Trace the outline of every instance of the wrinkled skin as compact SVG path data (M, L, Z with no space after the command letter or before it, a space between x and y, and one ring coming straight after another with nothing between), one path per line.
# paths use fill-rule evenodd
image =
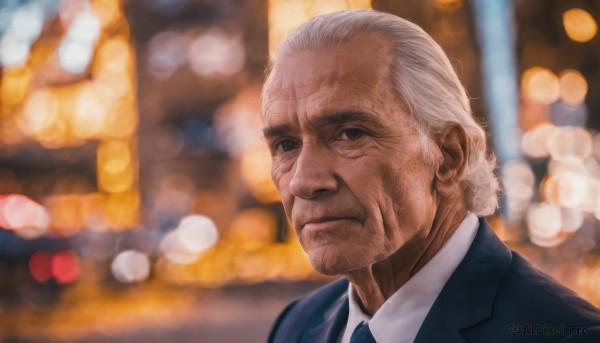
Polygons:
M272 153L272 177L280 193L284 207L313 266L319 272L329 275L344 274L353 284L366 311L374 313L388 297L421 268L441 247L466 214L457 184L465 164L468 142L463 130L457 126L451 127L441 135L441 143L428 139L434 155L434 163L425 163L415 121L388 85L389 47L386 40L371 33L359 33L347 42L324 51L303 51L292 56L283 56L276 64L268 83L263 110L265 139Z

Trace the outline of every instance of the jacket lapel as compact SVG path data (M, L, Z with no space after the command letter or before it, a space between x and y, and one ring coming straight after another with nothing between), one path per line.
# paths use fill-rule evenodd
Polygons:
M327 313L325 313L325 320L320 324L303 335L300 342L311 343L319 342L320 343L336 343L341 332L344 328L348 319L349 309L348 297L346 291L339 299L338 299Z
M493 304L501 282L512 260L512 255L510 251L498 238L488 225L485 219L480 219L480 225L475 238L465 257L445 285L428 314L415 339L415 343L422 343L439 341L450 342L466 342L460 331L474 325L491 316Z

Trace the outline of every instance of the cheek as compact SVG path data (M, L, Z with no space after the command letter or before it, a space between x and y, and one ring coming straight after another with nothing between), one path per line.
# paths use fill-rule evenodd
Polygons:
M287 218L291 221L292 215L292 210L294 202L294 197L291 193L289 185L292 177L291 169L284 164L273 162L271 174L271 177L279 193Z
M411 161L394 168L384 168L381 177L384 186L378 201L382 216L386 239L386 244L391 249L396 249L411 239L420 231L428 225L431 215L436 210L432 195L433 189L433 172L431 168L423 168L426 166L420 161Z

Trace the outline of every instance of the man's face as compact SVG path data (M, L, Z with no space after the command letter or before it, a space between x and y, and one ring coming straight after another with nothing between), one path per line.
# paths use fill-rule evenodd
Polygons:
M417 246L429 232L437 206L433 198L434 166L424 163L415 122L396 98L385 80L388 73L388 42L374 34L359 33L346 43L324 51L316 52L307 51L284 57L277 63L269 83L264 108L265 137L272 154L272 177L280 193L284 207L313 266L319 272L330 275L346 273L389 258L394 252L405 246Z

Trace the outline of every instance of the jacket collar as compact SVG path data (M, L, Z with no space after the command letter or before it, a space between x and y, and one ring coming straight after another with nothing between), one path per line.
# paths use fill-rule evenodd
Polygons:
M474 240L465 257L445 285L425 319L415 339L415 343L443 342L466 342L459 331L476 324L491 316L493 303L502 280L512 260L512 255L510 251L498 238L484 219L480 219L480 224ZM344 292L325 314L325 319L322 323L306 333L299 342L319 342L336 343L340 332L344 329L348 316L348 301L347 292Z
M427 342L438 341L441 336L443 341L456 342L464 341L459 331L474 325L490 317L494 301L502 280L512 260L512 253L498 238L484 219L480 219L480 225L475 238L465 257L447 282L433 305L416 337L415 342ZM453 336L457 339L448 339Z
M347 292L343 292L343 293L330 309L324 314L325 319L322 323L310 330L301 338L300 342L312 343L316 342L323 343L337 343L339 335L345 327L349 313L349 302ZM347 290L348 281L344 279L345 283Z

